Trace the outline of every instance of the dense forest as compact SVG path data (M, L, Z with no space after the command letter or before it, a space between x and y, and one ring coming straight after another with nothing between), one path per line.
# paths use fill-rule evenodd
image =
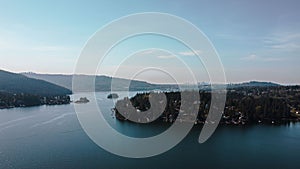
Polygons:
M29 78L23 75L0 70L0 109L6 108L21 107L35 106L40 105L45 105L66 104L70 103L70 98L68 95L72 93L71 90L65 88L45 81Z
M68 95L56 96L43 96L27 94L20 93L22 94L16 94L6 93L0 92L0 109L7 108L22 107L26 107L44 105L52 105L69 104L70 102L70 98Z
M300 93L300 86L278 86L274 85L272 86L247 86L228 88L227 93L225 107L222 113L221 123L226 124L233 124L237 125L259 123L266 123L279 124L294 121L298 121L300 117ZM151 114L142 114L151 107L149 100L150 93L140 93L133 97L120 100L116 103L115 114L118 120L124 120L129 119L132 113L137 114L139 118L143 118L152 119ZM176 118L180 118L180 121L187 121L191 118L188 116L183 116L177 117L180 111L181 101L181 96L180 92L164 92L167 102L162 114L155 121L173 122ZM211 90L200 90L199 93L200 97L199 106L196 123L205 123L209 112L211 99ZM135 108L134 111L130 111L119 113L119 108L127 110L128 104L129 100ZM159 102L156 106L158 107L164 105L163 101L157 100ZM199 91L192 91L196 93Z
M12 93L13 94L23 93L35 95L46 96L66 95L72 93L70 90L60 86L41 80L30 78L27 77L23 75L0 70L0 92Z

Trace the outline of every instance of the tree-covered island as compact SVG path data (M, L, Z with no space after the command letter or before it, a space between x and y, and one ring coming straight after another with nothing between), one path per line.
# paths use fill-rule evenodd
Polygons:
M236 86L238 85L231 86L229 85L227 89L227 97L224 110L222 112L221 124L236 125L240 125L258 123L280 124L298 121L300 120L300 86L282 86L278 85L246 86ZM155 121L167 122L170 123L174 122L177 117L181 121L189 121L190 117L185 115L178 117L180 110L181 102L181 96L180 92L164 92L167 99L166 107L159 117ZM148 110L151 106L149 100L149 93L139 93L133 97L120 100L116 103L116 107L124 107L128 106L128 102L129 100L136 109L134 113L140 114L140 118L152 119L151 114L143 114L144 111ZM200 97L199 108L195 124L207 123L209 121L206 121L210 107L211 95L211 90L200 90L199 93ZM122 115L115 107L115 115L117 119L123 121L130 117L130 113L126 112L122 112ZM163 105L161 100L159 104Z

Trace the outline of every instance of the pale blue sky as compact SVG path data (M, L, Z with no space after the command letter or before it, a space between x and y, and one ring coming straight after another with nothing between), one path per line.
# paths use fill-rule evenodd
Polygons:
M2 0L0 4L0 68L16 72L29 71L44 73L72 73L78 56L83 46L92 34L109 22L123 16L139 12L161 12L173 14L188 20L204 32L214 45L218 52L223 63L228 82L237 82L253 80L271 81L288 84L300 83L300 79L297 75L299 71L300 51L300 0L226 0L222 1L212 0L198 1L174 0L164 1L160 0L144 1L121 1L61 1L57 0L45 1L27 1ZM152 36L148 36L130 40L119 47L119 51L112 51L111 57L116 58L121 55L129 54L136 49L145 48L174 48L179 56L184 56L186 49L177 44L173 41ZM198 80L203 82L208 80L201 65L195 63L191 57L184 57L193 69L199 69ZM174 58L162 55L154 61L160 64L171 63ZM114 64L109 62L98 73L109 75ZM156 83L158 78L152 77L147 75L138 78ZM136 61L135 66L127 63L130 68L143 63ZM178 68L173 71L179 71L179 65L165 64ZM166 77L162 82L170 82ZM185 82L183 74L180 81ZM126 77L126 73L122 76Z

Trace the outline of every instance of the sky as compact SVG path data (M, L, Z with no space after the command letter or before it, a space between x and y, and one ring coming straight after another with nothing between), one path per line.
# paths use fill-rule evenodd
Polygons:
M26 72L72 74L81 51L88 40L95 32L112 21L124 16L136 13L149 12L159 12L172 14L185 19L195 25L204 33L214 46L224 67L227 83L234 83L253 80L277 82L283 84L300 84L299 71L300 55L300 0L226 0L222 1L212 0L154 0L150 1L130 0L124 1L120 0L100 1L75 1L53 0L38 1L28 0L24 1L2 0L0 7L0 69L16 72ZM134 55L123 63L117 77L131 78L134 73L136 79L157 83L175 83L172 74L176 74L176 81L183 83L190 83L186 76L186 67L191 68L198 82L210 81L204 65L197 61L189 49L173 39L152 35L146 35L131 38L121 43L108 54L105 61L99 67L98 74L113 76L116 69L122 59L130 54ZM154 67L162 66L172 73L160 71L156 69L137 73L137 69L149 66ZM160 51L152 50L156 48L165 49ZM149 51L140 51L147 48Z

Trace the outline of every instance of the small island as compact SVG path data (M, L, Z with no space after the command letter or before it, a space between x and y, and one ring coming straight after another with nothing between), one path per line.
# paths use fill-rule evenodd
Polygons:
M88 103L90 101L85 97L81 97L79 100L75 101L75 103L80 104L84 103Z
M110 99L115 99L119 97L118 94L114 93L112 93L108 95L107 98Z

